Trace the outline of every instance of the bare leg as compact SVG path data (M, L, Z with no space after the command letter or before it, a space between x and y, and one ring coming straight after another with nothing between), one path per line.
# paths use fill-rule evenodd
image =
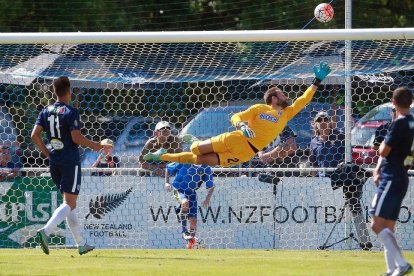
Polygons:
M197 147L200 154L195 153L198 155L203 155L207 154L212 153L214 152L213 147L211 141L212 140L207 140L199 142L198 143Z
M217 154L215 153L209 153L203 155L197 156L196 163L197 164L203 164L211 166L214 166L219 165L219 159Z

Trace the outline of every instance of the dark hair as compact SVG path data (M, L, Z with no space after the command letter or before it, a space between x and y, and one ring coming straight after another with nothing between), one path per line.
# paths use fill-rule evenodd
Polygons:
M413 98L412 93L405 87L401 87L394 90L392 98L395 100L395 104L400 107L403 108L410 108Z
M270 105L272 101L272 97L275 96L277 97L278 94L283 94L283 93L280 89L276 87L273 87L271 88L265 92L264 96L264 100L268 106L269 105Z
M53 81L53 86L55 94L59 97L65 96L66 94L70 92L70 83L69 78L65 76L60 76L62 77L59 77Z

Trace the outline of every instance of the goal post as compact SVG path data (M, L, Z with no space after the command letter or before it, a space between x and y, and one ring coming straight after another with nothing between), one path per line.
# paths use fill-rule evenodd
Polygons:
M404 39L414 39L414 28L383 28L379 29L332 29L328 30L324 29L302 30L271 30L227 31L186 31L148 32L93 32L61 33L0 33L0 44L62 44L85 43L186 43L209 42L254 42L289 41L312 41L335 40L381 40Z
M310 159L311 151L309 145L316 134L315 123L321 114L328 118L330 127L336 129L334 143L341 141L344 131L351 139L351 160L369 172L378 160L373 142L376 128L390 120L390 99L392 90L401 85L413 90L414 76L414 28L386 29L171 32L94 33L0 33L0 121L1 154L0 213L0 248L37 247L36 230L45 224L62 200L48 173L48 165L30 139L30 133L40 110L55 101L51 85L54 78L65 75L71 80L73 94L78 94L83 135L96 141L108 138L114 141L114 155L119 158L119 164L110 158L98 162L104 168L91 168L99 156L88 149L81 149L82 186L78 203L78 214L84 239L100 248L184 248L175 198L164 187L163 168L143 165L139 157L146 141L154 137L156 123L167 121L172 127L172 135L180 140L184 134L191 134L201 139L208 139L223 132L235 130L228 121L233 114L263 101L263 94L271 87L278 86L293 101L303 93L314 77L313 66L323 61L331 65L333 71L322 84L309 105L287 124L290 130L274 141L266 151L276 147L293 147L288 157L265 162L257 157L239 166L228 168L213 167L215 190L208 208L202 205L208 193L203 184L198 191L197 220L197 235L207 248L316 249L362 249L370 242L375 250L381 246L368 227L370 201L375 189L371 178L351 173L346 177L362 181L357 185L341 186L329 176L337 167L320 167ZM412 237L414 206L412 185L402 206L397 238L404 249L414 249ZM72 247L74 243L68 228L62 223L53 236L52 245ZM351 79L351 104L345 98L345 78ZM349 72L345 70L345 53L351 56ZM345 40L353 40L350 54L346 53ZM351 117L344 116L346 107L351 111ZM343 154L339 149L332 154Z

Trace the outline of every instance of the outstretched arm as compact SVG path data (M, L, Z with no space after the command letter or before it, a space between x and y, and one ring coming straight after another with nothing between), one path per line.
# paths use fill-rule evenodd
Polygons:
M97 151L101 150L103 146L100 143L92 141L88 139L81 134L80 130L72 130L71 133L72 141L76 144L93 149L95 151Z
M321 82L322 82L331 71L331 70L327 63L321 62L318 68L315 64L313 69L315 74L315 77L311 86L308 87L308 88L303 95L296 99L293 104L285 109L285 112L287 112L288 118L289 121L292 118L304 108L312 99Z

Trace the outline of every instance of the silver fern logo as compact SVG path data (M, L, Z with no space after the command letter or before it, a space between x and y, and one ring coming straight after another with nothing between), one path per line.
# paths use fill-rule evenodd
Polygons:
M114 194L110 194L97 196L95 200L91 199L89 203L89 212L85 217L86 220L91 215L96 218L98 219L102 219L105 215L106 214L112 211L122 204L127 198L130 193L132 192L132 188L131 188L126 191L122 193Z

